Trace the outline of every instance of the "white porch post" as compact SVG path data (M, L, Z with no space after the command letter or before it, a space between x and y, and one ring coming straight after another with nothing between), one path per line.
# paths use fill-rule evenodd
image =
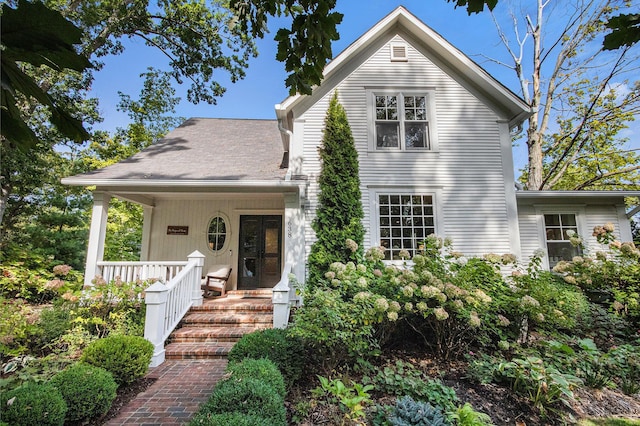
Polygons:
M103 260L105 239L109 205L111 196L105 192L93 192L93 205L88 246L87 251L85 273L84 286L92 286L92 281L98 273L97 262Z
M153 206L149 206L143 205L143 224L142 235L141 248L140 261L149 261L149 254L151 234L151 229L153 213Z
M304 212L299 193L295 194L285 194L284 198L285 204L285 235L284 239L285 255L285 264L292 264L292 272L299 283L305 282L305 223ZM295 295L296 294L292 294L292 299Z
M155 367L163 363L165 359L164 337L166 310L166 304L168 296L168 288L160 282L156 282L150 287L145 290L145 295L146 311L144 337L154 345L154 351L150 365L150 367Z
M201 287L201 277L203 276L202 271L204 263L205 256L197 250L192 252L188 257L189 262L195 262L196 265L194 269L194 281L192 289L192 306L199 306L203 304L203 297Z

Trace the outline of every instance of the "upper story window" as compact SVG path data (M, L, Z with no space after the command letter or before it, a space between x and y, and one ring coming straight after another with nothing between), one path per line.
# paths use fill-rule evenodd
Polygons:
M374 150L432 150L434 145L430 120L432 106L430 97L428 93L397 91L399 92L372 92L373 102L373 116Z
M227 239L227 224L223 216L220 215L213 218L210 220L208 228L207 237L208 246L212 251L216 252L221 250L224 246Z
M574 247L570 242L571 235L578 232L578 228L575 214L544 214L545 232L545 236L550 268L552 268L561 260L571 261L574 257L582 254L579 247Z

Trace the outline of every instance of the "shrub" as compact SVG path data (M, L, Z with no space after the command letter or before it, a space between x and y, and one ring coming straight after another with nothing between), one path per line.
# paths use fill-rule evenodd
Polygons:
M260 380L249 378L240 380L231 378L219 383L215 388L209 400L203 407L201 411L204 414L209 413L213 414L232 413L236 412L245 415L253 415L264 419L267 421L277 425L286 425L286 414L284 406L284 400L276 392L272 386Z
M278 368L284 377L285 383L289 386L295 382L301 375L304 363L303 348L301 341L289 335L287 330L279 329L267 329L250 333L242 337L234 346L231 350L228 356L229 362L239 362L246 358L258 359L265 358L270 359Z
M237 412L229 413L213 414L208 412L206 413L199 413L195 415L193 419L189 422L188 426L198 426L196 425L213 426L230 425L237 426L278 426L283 423L276 422L254 415L249 415Z
M142 337L136 336L115 335L94 341L87 346L83 352L81 360L89 364L103 368L110 372L118 385L127 385L144 376L148 370L149 365L152 357L154 348L152 343Z
M45 353L50 351L58 340L71 328L70 312L62 306L55 306L55 307L42 310L39 317L36 327L30 339L30 346L35 352Z
M278 369L276 365L269 359L264 358L262 359L246 359L238 363L229 363L227 370L231 375L231 379L255 379L260 380L272 386L278 395L284 399L286 392L285 385L282 373Z
M396 426L444 426L450 424L440 410L428 403L414 400L410 396L405 396L397 401L388 419L391 425Z
M61 393L56 389L50 385L38 384L29 384L4 393L0 397L0 412L3 421L10 425L18 426L47 425L56 425L63 426L67 409L67 405Z
M481 412L475 411L470 403L466 403L462 406L460 406L452 416L457 426L489 426L493 425L490 417L486 414Z
M5 356L16 356L27 352L27 345L30 335L32 335L36 326L32 323L36 322L37 314L31 305L27 304L23 299L6 299L0 295L0 361L3 361Z
M99 418L107 412L116 396L117 385L110 373L104 369L83 363L77 363L53 377L50 383L60 391L69 409L66 416L67 422L79 422Z

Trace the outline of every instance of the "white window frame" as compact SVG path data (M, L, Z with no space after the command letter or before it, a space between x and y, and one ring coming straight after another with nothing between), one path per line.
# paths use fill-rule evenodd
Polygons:
M585 241L587 236L586 232L587 228L585 220L586 220L586 215L585 206L581 205L566 206L562 205L554 206L544 205L546 206L535 206L538 219L539 241L539 246L544 249L545 255L543 259L543 268L547 270L551 270L551 263L549 257L546 235L545 215L556 215L571 214L575 215L576 222L577 234Z
M435 88L430 88L418 87L416 88L367 88L367 105L369 137L369 152L409 152L414 153L437 152L438 148L437 127L435 117ZM376 115L376 96L394 96L398 96L399 147L377 147L376 122L378 121ZM407 148L405 145L405 121L413 121L404 119L404 96L424 96L426 99L426 127L427 131L426 138L427 147L421 148Z
M221 212L216 212L214 215L210 216L206 223L206 227L205 236L206 246L210 252L217 255L225 251L229 247L231 238L231 223L228 216ZM210 235L209 230L211 223L211 221L218 217L222 218L225 224L225 240L222 245L219 249L215 249L210 246L210 241L209 239Z
M380 224L380 214L379 195L397 195L401 196L405 195L412 196L419 195L432 197L434 227L434 233L439 236L443 236L442 222L442 208L439 201L442 199L442 192L441 188L427 187L388 186L369 186L370 214L369 228L372 246L379 246L381 241ZM402 264L403 260L385 260L385 263L394 264Z

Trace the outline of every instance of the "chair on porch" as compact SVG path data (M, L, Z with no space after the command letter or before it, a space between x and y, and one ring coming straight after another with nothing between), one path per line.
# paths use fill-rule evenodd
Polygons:
M213 265L208 271L202 281L201 288L202 288L204 297L226 297L226 284L231 274L232 269L230 265ZM216 292L221 294L216 296Z

